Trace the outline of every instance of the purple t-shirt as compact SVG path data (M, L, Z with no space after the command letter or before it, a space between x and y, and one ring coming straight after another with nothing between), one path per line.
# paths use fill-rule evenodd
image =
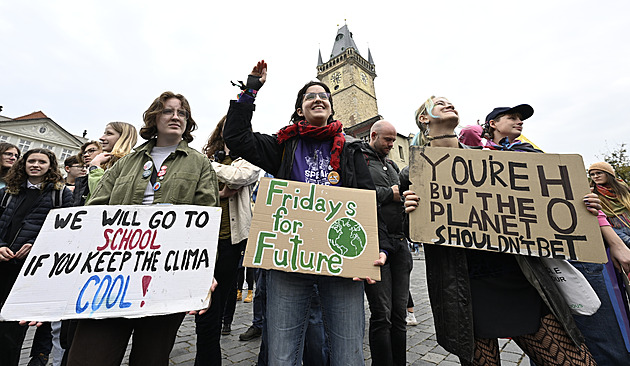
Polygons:
M320 141L305 137L299 138L295 152L295 157L290 178L291 180L324 185L332 185L329 180L328 176L332 169L330 165L331 156L332 140L328 140ZM340 186L341 182L334 185Z

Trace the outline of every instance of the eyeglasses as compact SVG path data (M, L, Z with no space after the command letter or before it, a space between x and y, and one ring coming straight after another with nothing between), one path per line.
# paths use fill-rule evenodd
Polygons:
M69 167L71 168L75 168L84 169L87 167L83 165L73 165L71 166Z
M11 157L16 157L14 158L19 159L20 155L19 153L15 154L17 153L5 152L3 152L3 155L10 158Z
M186 119L188 118L188 112L185 110L177 110L177 114L179 118ZM175 111L172 109L165 109L160 113L165 116L171 117L174 115Z
M330 93L322 92L318 93L308 93L304 94L304 100L307 101L313 100L317 97L322 100L329 100L330 96Z
M98 149L94 148L90 148L92 149L85 150L83 154L84 155L90 155L98 151Z

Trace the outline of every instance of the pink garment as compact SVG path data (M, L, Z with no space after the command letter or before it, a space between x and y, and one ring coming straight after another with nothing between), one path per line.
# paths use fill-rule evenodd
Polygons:
M601 227L606 226L610 226L610 224L608 221L606 215L602 212L604 211L599 210L598 213L597 220L598 218L599 226Z
M468 125L463 128L460 132L459 140L462 144L470 146L483 146L482 141L482 136L483 130L482 126L478 125Z

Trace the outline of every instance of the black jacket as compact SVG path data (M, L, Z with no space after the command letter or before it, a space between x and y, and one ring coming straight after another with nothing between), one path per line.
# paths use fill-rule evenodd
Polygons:
M474 356L474 342L473 315L467 257L468 249L428 244L423 246L426 264L427 285L434 319L437 341L444 349L464 359L472 361ZM543 301L561 324L574 343L579 346L585 341L576 325L566 302L547 273L547 269L540 258L516 255L516 260L524 275L541 297ZM400 179L400 186L407 190L411 183L409 179L409 168L401 170Z
M362 150L372 178L376 187L377 199L383 217L387 226L388 233L393 237L403 237L403 229L404 207L402 201L394 202L393 199L394 195L391 187L400 183L399 178L399 169L395 162L388 158L379 156L377 152L367 143L362 143Z
M24 186L16 196L15 194L0 217L0 246L8 246L15 253L25 244L34 242L50 210L53 209L53 197L52 192L53 188L53 184L48 183L35 201L33 205L22 221L21 227L14 238L4 240L14 212L23 202L26 195L26 182ZM72 192L64 186L63 190L61 207L68 207L72 206ZM0 189L0 198L4 196L7 187Z
M73 206L84 206L85 204L86 198L89 193L88 181L89 173L84 176L75 178L75 188L73 192Z
M251 163L280 179L290 179L297 145L298 137L294 137L281 144L278 143L275 136L252 131L251 121L255 105L246 103L239 103L231 101L223 132L223 138L229 149ZM341 176L342 187L376 190L362 153L360 140L346 136L346 142L343 147L339 172ZM395 251L387 238L386 229L379 210L379 248L388 252Z

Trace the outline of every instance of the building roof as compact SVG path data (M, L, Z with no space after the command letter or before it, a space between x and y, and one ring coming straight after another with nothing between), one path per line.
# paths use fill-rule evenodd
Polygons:
M353 39L352 34L348 29L347 25L342 26L344 27L339 28L335 40L331 54L330 58L332 59L342 53L349 48L354 48L359 55L360 53Z
M36 119L40 119L44 118L48 119L50 117L48 117L41 111L37 111L20 117L14 118L14 120L23 120Z

